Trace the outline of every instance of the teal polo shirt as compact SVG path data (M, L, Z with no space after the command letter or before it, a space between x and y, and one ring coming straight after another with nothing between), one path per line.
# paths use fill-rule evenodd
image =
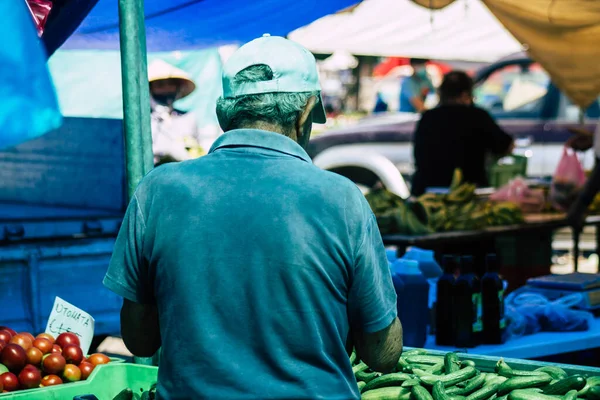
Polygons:
M375 332L388 327L396 316L396 300L384 247L373 215L363 195L350 180L315 167L301 146L283 135L259 130L235 130L222 135L214 144L209 154L199 159L159 166L142 180L127 210L104 283L112 291L133 302L157 304L163 346L159 369L158 395L164 399L355 399L360 397L345 346L350 326L366 332Z

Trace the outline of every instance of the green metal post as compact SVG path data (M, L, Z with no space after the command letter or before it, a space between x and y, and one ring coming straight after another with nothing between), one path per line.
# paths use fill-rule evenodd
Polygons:
M144 18L144 0L119 0L120 40L122 79L124 128L127 178L129 196L131 197L140 181L153 167L153 160L150 115L150 99L147 68L146 40Z

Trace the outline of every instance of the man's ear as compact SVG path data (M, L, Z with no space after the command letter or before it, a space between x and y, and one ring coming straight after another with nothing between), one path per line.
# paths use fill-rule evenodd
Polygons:
M312 111L317 103L317 97L315 96L311 96L308 100L306 105L300 116L301 117L297 120L297 124L296 128L297 132L298 133L302 134L302 127L304 126L308 119Z

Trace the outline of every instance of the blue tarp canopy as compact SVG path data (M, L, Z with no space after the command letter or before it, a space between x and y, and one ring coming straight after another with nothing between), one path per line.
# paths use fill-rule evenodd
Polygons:
M308 24L325 15L333 13L359 2L359 0L309 0L301 1L279 0L145 0L146 30L148 51L189 50L245 42L260 36L264 33L283 36L295 29ZM64 12L59 22L51 25L45 39L49 52L54 52L75 28L77 24L82 23L62 47L66 49L99 49L114 50L119 48L118 0L67 0L62 7L70 12ZM96 6L89 12L89 5L97 2Z

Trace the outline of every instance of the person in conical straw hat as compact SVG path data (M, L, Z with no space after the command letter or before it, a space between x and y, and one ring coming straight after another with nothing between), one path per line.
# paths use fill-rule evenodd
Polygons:
M156 60L148 66L148 75L151 98L151 110L153 149L155 160L155 166L168 162L187 160L199 155L198 130L196 121L192 113L188 113L175 109L174 104L175 102L188 96L196 89L196 85L186 72L162 60Z

